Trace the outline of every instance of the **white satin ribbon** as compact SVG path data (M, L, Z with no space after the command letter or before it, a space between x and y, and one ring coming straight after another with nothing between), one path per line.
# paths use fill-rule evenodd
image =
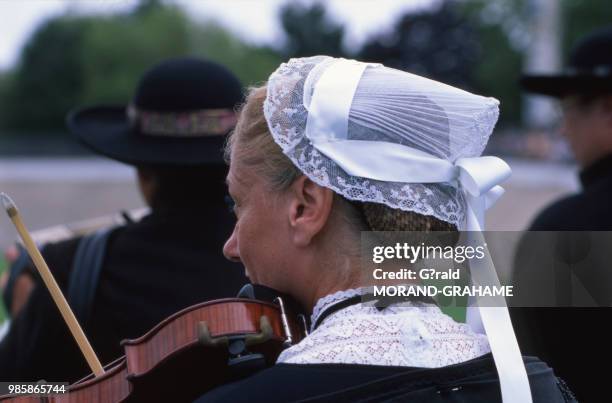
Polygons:
M360 78L367 64L351 60L340 59L328 67L316 83L316 92L326 94L334 94L330 97L313 97L308 108L308 117L305 132L308 138L325 140L336 139L346 139L348 131L348 119L351 103ZM352 87L352 91L345 90Z
M508 178L511 173L510 167L500 158L490 156L467 158L461 158L454 164L447 160L441 159L419 150L407 146L385 142L354 140L338 140L326 141L319 138L311 139L315 148L332 160L346 172L351 175L380 181L410 183L450 183L462 189L468 205L468 218L465 226L459 229L469 231L480 231L483 225L485 210L493 205L505 191L497 184ZM402 169L389 169L389 167L402 167Z
M486 156L459 159L454 163L407 146L385 142L353 140L347 139L349 111L358 83L368 64L340 59L326 69L316 84L311 100L305 133L315 148L351 175L380 181L410 183L448 183L461 189L467 202L466 219L460 230L467 231L468 242L484 245L481 231L484 226L484 212L497 201L504 191L499 184L510 176L511 170L501 158ZM532 398L528 378L510 319L505 300L501 298L495 301L495 306L474 308L468 307L468 323L476 330L482 328L487 335L499 376L503 403L532 403ZM485 260L475 259L470 266L472 282L476 284L500 285L492 262L488 253Z

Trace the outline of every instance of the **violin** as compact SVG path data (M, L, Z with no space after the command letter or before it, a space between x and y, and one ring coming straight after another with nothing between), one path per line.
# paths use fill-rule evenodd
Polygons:
M232 298L209 301L186 308L164 320L140 338L122 341L125 355L104 367L103 376L90 375L68 387L66 393L45 397L8 395L0 398L2 403L33 402L70 403L137 402L165 401L180 402L190 402L216 386L242 378L274 364L278 356L283 349L302 339L307 333L307 325L304 315L295 313L298 304L266 287L246 285L238 296L267 299Z
M273 365L281 351L306 335L307 324L304 315L300 315L303 332L298 331L300 318L296 313L301 311L291 299L266 287L249 285L245 286L237 298L224 299L205 302L182 310L164 320L143 336L132 340L125 340L121 343L126 355L103 367L22 220L15 204L6 194L0 193L0 201L17 230L30 257L93 373L85 378L68 387L67 393L50 396L24 396L8 395L0 398L0 402L41 402L66 403L146 402L157 401L189 402L214 387L226 382L239 379L267 366Z

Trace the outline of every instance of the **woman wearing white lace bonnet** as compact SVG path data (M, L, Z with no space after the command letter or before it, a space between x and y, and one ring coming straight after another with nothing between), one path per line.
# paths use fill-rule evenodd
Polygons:
M496 402L539 402L565 402L551 370L537 358L522 360L514 339L489 343L487 336L453 320L433 304L415 302L379 309L359 303L361 280L359 249L361 231L440 231L481 229L484 209L501 193L496 185L510 173L502 160L480 156L498 117L498 102L414 75L378 65L320 56L291 60L281 65L271 76L266 86L251 89L226 150L231 164L227 182L235 205L237 224L223 251L227 258L242 262L251 281L291 295L312 313L310 335L281 354L276 365L242 381L221 387L203 396L200 401L292 401L321 396L329 401L381 401L397 399L414 402L447 401ZM475 320L489 332L492 323L504 333L508 328L499 312L481 309ZM533 370L545 375L531 380Z

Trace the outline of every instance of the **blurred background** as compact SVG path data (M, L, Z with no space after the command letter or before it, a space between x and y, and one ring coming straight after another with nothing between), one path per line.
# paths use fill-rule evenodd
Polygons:
M501 118L486 152L505 157L515 172L506 185L507 195L487 214L489 230L523 230L538 210L560 196L577 190L576 169L563 139L558 134L557 105L545 99L525 96L517 85L521 72L551 72L560 69L569 47L576 39L595 28L612 24L612 8L607 0L257 0L174 0L0 0L0 190L9 193L19 206L26 224L33 230L105 215L142 206L130 167L95 156L80 147L64 129L65 113L74 106L98 103L127 104L140 73L162 58L190 54L206 57L225 64L239 76L245 86L264 81L280 62L290 57L326 54L379 62L501 100ZM3 251L17 237L8 219L0 218L0 247ZM0 272L6 264L0 257Z

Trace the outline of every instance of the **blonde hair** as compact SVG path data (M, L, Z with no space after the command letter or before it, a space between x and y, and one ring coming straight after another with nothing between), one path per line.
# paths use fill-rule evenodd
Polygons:
M263 104L266 97L266 86L250 88L246 101L242 106L236 127L229 137L224 153L226 161L229 163L231 151L234 150L234 157L253 169L270 183L275 190L286 190L302 173L282 152L280 148L275 142L269 130L263 111Z
M267 180L275 190L286 190L302 173L282 151L280 147L276 144L270 132L263 111L263 107L268 87L264 86L250 88L246 101L241 108L237 124L226 145L225 152L225 157L228 163L233 150L233 156L252 169ZM349 201L334 193L334 205L357 230L388 231L456 231L456 226L431 216L427 216L412 212L391 208L383 204L366 202L359 202Z

